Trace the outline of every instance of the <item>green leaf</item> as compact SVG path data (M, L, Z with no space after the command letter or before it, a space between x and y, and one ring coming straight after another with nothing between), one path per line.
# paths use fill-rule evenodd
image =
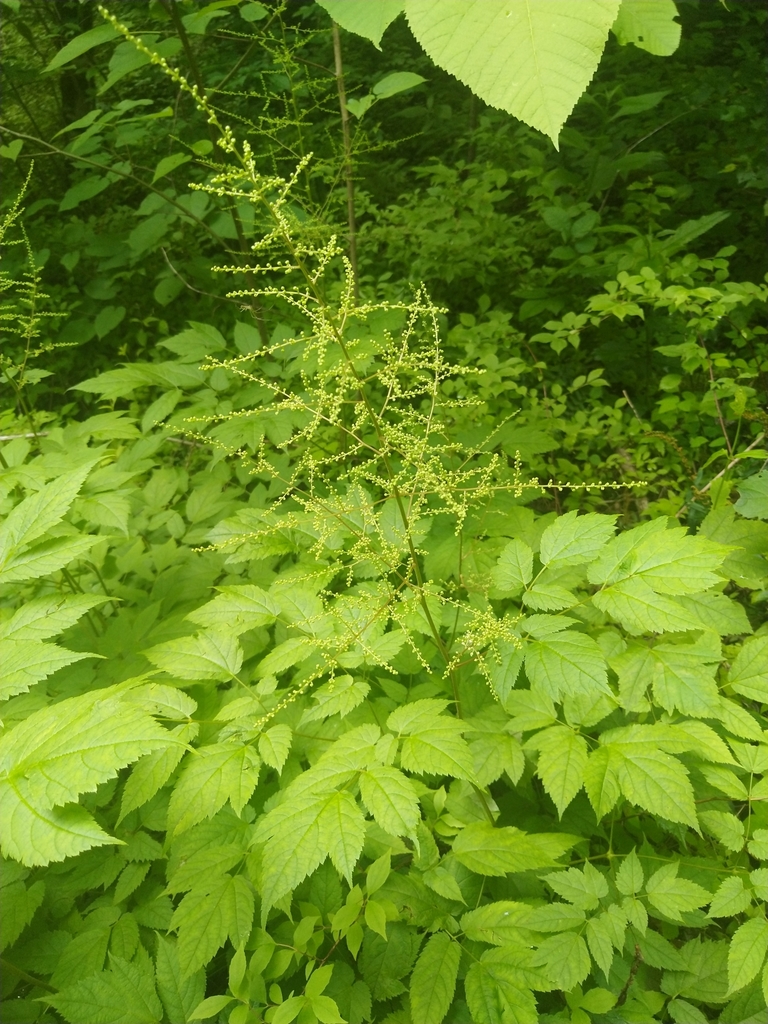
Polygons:
M233 842L224 845L208 846L198 850L179 864L169 867L170 879L165 892L172 894L196 888L201 890L212 881L217 879L244 859L244 850Z
M453 852L457 859L472 871L483 875L502 876L509 872L518 872L556 866L557 859L580 840L574 836L557 833L527 834L514 827L497 828L486 822L478 822L467 825L454 840Z
M502 1020L506 1024L529 1024L537 1020L536 1001L521 973L510 963L481 960L471 964L464 982L467 1001L472 1017L473 1024L499 1024Z
M560 818L564 811L582 787L588 758L588 750L586 740L567 726L555 726L538 733L528 744L535 745L539 752L537 772L543 783L545 789L556 805Z
M392 712L387 721L388 728L403 736L400 758L401 765L404 769L418 773L443 774L473 780L473 760L470 748L462 736L464 726L454 718L441 714L448 702L440 700L422 699L405 705Z
M674 20L678 13L675 3L671 0L622 0L617 19L611 27L620 44L625 45L631 43L655 55L668 56L675 52L679 45L681 34L681 25Z
M283 723L272 727L259 737L259 753L264 762L274 768L280 773L288 756L292 741L292 729Z
M623 794L629 801L656 815L698 828L692 788L686 770L680 762L654 746L652 742L623 743L618 742L608 744L611 766Z
M751 633L752 629L743 606L725 594L709 592L678 597L675 601L684 612L696 616L701 626L722 636L741 635Z
M102 24L77 36L58 51L45 68L44 72L50 72L70 62L96 46L114 40L118 35L118 31L109 24Z
M745 888L743 880L740 876L733 876L723 880L712 898L708 916L712 918L725 917L732 918L748 909L752 901L752 892Z
M72 652L51 644L34 641L0 640L0 700L4 700L14 695L27 691L34 685L59 669L88 657L98 657L87 652Z
M11 617L0 625L0 640L7 639L18 641L40 641L45 640L69 628L87 611L102 604L109 599L105 596L92 594L54 594L34 598L24 603Z
M475 941L503 946L518 940L520 936L520 924L530 915L530 907L525 904L509 901L499 901L482 906L464 914L461 919L461 927L467 937Z
M527 674L532 686L540 688L555 700L562 700L564 695L578 696L583 693L604 693L612 695L607 679L607 668L603 652L595 640L583 633L567 630L550 636L544 639L529 641L525 648L525 665Z
M175 942L158 934L156 940L155 970L157 991L164 1008L169 1024L186 1024L195 1009L203 999L205 992L205 973L200 970L183 979Z
M372 86L372 93L378 99L384 99L411 89L426 81L423 77L412 72L393 72L381 79Z
M580 0L577 14L568 0L549 0L545 6L526 0L512 0L504 5L490 4L485 0L406 0L406 17L415 36L435 63L459 79L488 104L506 111L557 141L560 129L594 74L619 7L619 0Z
M584 787L598 820L605 816L615 805L621 793L618 771L619 759L612 756L611 750L605 746L594 750L590 753L584 775Z
M675 709L694 717L718 717L719 695L715 675L721 656L719 642L714 647L707 643L706 634L702 641L686 645L662 644L655 645L652 652L653 666L653 690L655 702L671 714Z
M414 1019L441 1024L452 1002L455 989L461 952L460 945L444 932L439 932L431 937L423 948L412 973L410 987L410 1005Z
M172 729L170 736L176 741L171 745L147 755L138 760L126 782L123 792L119 822L131 811L149 801L168 780L185 754L186 744L194 739L199 727L197 723L188 723Z
M0 830L4 854L27 864L44 864L71 856L92 846L117 842L103 832L86 811L71 804L81 793L92 792L102 783L116 776L119 770L145 754L173 743L171 736L139 707L125 700L121 688L112 687L69 699L35 712L0 739Z
M46 998L71 1024L103 1024L107 1020L112 1024L158 1024L163 1018L163 1009L156 992L150 966L146 960L132 963L111 955L109 970L83 979L64 989L55 996Z
M170 927L179 931L177 953L182 979L188 978L208 962L229 937L236 948L243 944L250 934L254 910L254 899L252 887L242 875L224 875L202 889L194 889L185 896L173 914Z
M272 596L259 587L250 584L241 586L219 586L219 596L190 613L187 618L200 625L211 628L222 627L233 633L239 634L248 630L271 624L280 612L279 606Z
M762 636L747 642L738 653L731 666L728 678L729 683L736 692L750 699L764 703L768 703L768 672L765 667L768 663L768 636Z
M23 878L26 873L20 870L18 875L11 876L14 880L7 884L4 876L0 893L2 904L2 916L0 916L0 953L15 942L32 919L36 911L42 902L45 894L45 883L40 880L35 882L28 888L24 885ZM11 874L5 869L3 875Z
M374 932L367 932L364 938L359 963L365 981L370 987L374 1000L389 999L404 992L405 988L399 980L409 973L419 947L421 936L401 922L394 922L389 929L389 938L387 942Z
M55 572L86 553L101 539L97 536L78 536L76 537L63 537L45 541L22 550L12 555L0 570L0 583L5 584L35 579Z
M360 775L360 787L362 799L369 811L384 831L395 836L413 836L420 818L418 798L410 780L396 768L388 766L374 766Z
M12 552L27 546L44 535L61 521L71 506L94 463L91 461L70 472L62 474L14 507L4 520L0 532L0 568L6 564Z
M615 883L618 890L622 895L628 896L640 893L644 883L644 874L642 866L634 849L624 858L616 875Z
M754 978L762 968L768 949L768 920L762 915L747 921L738 928L731 939L728 955L728 995L740 990Z
M192 158L189 154L179 153L175 153L160 160L157 165L152 180L153 185L159 179L171 173L180 166L189 162Z
M364 681L356 680L350 675L336 676L328 683L316 689L311 695L316 705L307 709L302 716L300 724L302 726L312 721L323 720L338 713L342 719L364 701L370 690L370 685Z
M206 818L212 817L228 800L238 815L253 792L259 775L260 760L252 746L222 743L195 750L188 754L184 770L172 794L168 812L167 830L169 835L177 835Z
M704 831L715 837L727 849L737 853L743 849L745 841L745 827L743 822L733 814L728 812L707 810L699 812L699 819Z
M335 22L346 30L369 39L379 50L382 36L389 25L404 10L405 0L378 0L374 5L367 0L317 0Z
M236 675L242 665L243 653L236 639L228 631L218 630L205 632L163 643L143 652L152 664L177 678L195 680L204 679L227 680Z
M547 974L556 988L568 991L585 980L591 969L591 961L587 945L583 937L574 930L551 935L541 943L532 961L535 966L546 967Z
M597 557L603 547L614 535L616 516L608 516L595 513L580 515L573 511L558 517L547 527L542 535L540 549L540 557L543 564L562 566L581 564L592 561Z
M587 861L583 871L573 868L567 870L546 875L544 879L552 889L575 906L584 910L597 909L600 900L608 895L609 889L606 878Z
M621 950L624 945L627 920L620 907L614 904L601 913L592 917L587 921L586 930L586 937L590 952L592 956L605 975L609 975L614 954L614 949Z
M214 995L206 998L198 1002L189 1015L182 1018L182 1022L191 1021L206 1020L218 1015L234 1001L234 997L225 995Z
M681 913L695 909L711 901L711 893L692 881L678 877L679 861L661 866L646 882L646 892L650 903L663 914L673 920L682 921Z
M734 506L737 512L743 517L753 519L753 518L768 519L768 471L764 470L741 482L738 487L740 496Z
M531 580L533 573L533 551L526 543L518 539L513 539L505 547L491 573L492 586L500 593L506 595L519 593Z

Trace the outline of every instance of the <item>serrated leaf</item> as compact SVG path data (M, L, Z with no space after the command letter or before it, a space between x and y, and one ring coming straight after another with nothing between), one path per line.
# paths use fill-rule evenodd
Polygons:
M374 818L384 831L395 836L412 836L420 819L418 797L409 779L396 768L388 766L374 766L360 775L360 788L363 801Z
M618 890L622 895L628 896L641 893L644 882L644 874L642 866L634 848L623 860L616 875L615 883Z
M464 982L467 1001L472 1017L473 1024L497 1024L502 1021L512 1024L529 1024L537 1019L536 1000L520 973L510 963L479 960L471 964Z
M222 743L199 749L189 753L179 781L173 791L169 807L167 829L169 835L177 835L201 821L213 816L228 800L238 814L252 794L258 779L260 760L252 746Z
M594 560L602 548L614 535L616 516L609 516L592 513L580 515L573 511L557 517L543 532L540 545L540 558L544 565L554 564L561 566L581 564Z
M169 1024L186 1024L194 1010L203 999L205 992L205 972L200 970L183 979L175 942L158 934L156 941L155 973L157 990L165 1011Z
M572 868L565 871L548 874L543 878L554 891L578 908L585 910L597 909L600 900L608 895L609 889L607 881L603 875L587 862L583 870Z
M461 927L467 937L476 941L502 946L517 941L520 937L520 930L523 921L527 919L530 913L530 907L526 904L510 901L499 901L482 906L464 914L461 919Z
M0 700L5 700L17 694L24 692L59 669L88 657L96 657L86 652L72 652L53 644L30 640L0 639Z
M683 912L690 911L708 903L711 899L711 895L706 889L691 881L678 877L679 862L662 865L647 881L645 888L650 903L664 915L674 920L681 921Z
M326 10L330 17L345 29L369 40L379 49L382 36L389 25L404 10L405 0L378 0L374 5L367 0L318 0L319 4Z
M710 918L727 917L732 918L748 909L752 901L752 894L744 885L743 879L739 876L734 876L725 879L721 882L712 898L708 915Z
M479 786L486 786L500 777L506 771L512 781L516 783L524 771L525 759L522 747L514 737L506 733L487 733L476 739L471 740L469 744L473 759L475 777Z
M743 849L745 841L745 830L744 823L732 813L720 811L705 811L699 812L699 819L704 831L715 837L727 849L738 853Z
M631 43L655 55L668 56L675 52L679 45L681 34L681 25L674 20L678 13L675 3L671 0L623 0L616 20L611 28L621 45Z
M488 104L504 110L557 141L562 126L596 70L611 27L618 13L620 0L580 0L577 15L571 2L549 0L545 6L526 0L513 0L503 5L488 4L485 0L406 0L406 17L415 36L435 63L459 79Z
M656 593L643 578L637 577L621 581L594 594L592 600L598 609L612 618L630 633L635 635L647 632L677 632L700 628L698 616L685 608L673 598Z
M574 931L567 931L549 936L542 942L533 958L533 965L544 967L555 988L568 991L585 980L591 969L591 961L587 945L583 937Z
M763 916L758 916L747 921L738 928L731 938L728 955L728 994L738 991L750 982L762 968L768 951L768 920Z
M537 729L541 729L553 724L557 721L557 713L551 697L540 689L518 690L510 694L505 703L505 708L511 717L510 728L516 732L525 732Z
M236 948L244 943L250 934L254 909L254 898L251 886L242 875L224 875L203 890L193 890L185 896L173 914L170 927L178 930L177 954L182 979L188 978L208 962L229 937Z
M301 719L301 725L318 720L322 720L337 714L343 718L363 702L370 691L370 685L362 680L355 680L352 676L344 675L335 678L329 682L317 688L312 695L315 705L305 710Z
M118 957L110 956L110 970L83 979L64 989L55 996L47 999L71 1024L103 1024L108 1021L112 1024L158 1024L163 1015L163 1009L156 992L151 970L143 969L143 962L131 963Z
M720 658L719 643L716 651L711 650L707 644L656 644L652 650L653 666L653 690L655 702L670 713L677 709L683 713L695 717L716 717L719 704L719 695L715 675Z
M717 632L721 636L742 635L751 633L752 629L743 606L726 594L707 592L705 593L681 596L676 599L677 604L687 613L694 615L699 621L701 627Z
M271 624L280 612L280 607L271 595L259 587L250 584L239 586L219 586L219 595L210 602L196 609L186 617L192 621L207 628L223 627L235 634L252 629Z
M33 580L57 571L88 552L100 540L99 536L68 536L45 540L28 548L24 548L17 553L12 552L5 564L0 570L0 584Z
M124 690L114 687L68 699L33 713L0 739L0 820L3 853L28 864L43 864L73 855L92 846L115 842L100 829L87 812L71 804L81 793L94 791L98 785L116 776L119 770L145 754L174 743L170 735L140 708L123 699Z
M491 581L495 590L502 594L516 594L530 582L533 574L533 551L523 540L515 539L507 543L491 573Z
M612 694L607 682L607 668L604 655L598 644L590 637L583 633L567 630L550 636L545 639L529 641L525 648L525 665L527 674L532 686L542 689L555 700L562 700L564 695L576 696L582 693L601 693Z
M242 665L243 653L235 637L228 632L211 630L188 637L179 638L156 646L143 652L152 664L177 678L193 680L227 680L236 675Z
M226 872L242 861L244 854L240 846L232 843L223 845L207 846L195 852L173 870L166 889L168 894L175 894L195 888L200 891L214 883Z
M0 898L2 902L2 916L0 916L0 953L15 942L32 919L36 911L42 902L45 894L45 883L39 879L27 888L20 878L8 884L4 884L0 890Z
M12 554L28 546L46 534L63 519L93 466L92 461L70 472L62 474L14 507L5 519L0 530L0 577Z
M171 776L186 752L186 744L191 742L196 736L199 727L197 723L185 723L172 730L169 735L175 740L174 744L164 749L158 750L139 759L126 782L123 792L119 822L132 811L150 800L165 784Z
M614 954L614 949L621 950L624 944L627 920L620 907L614 904L601 913L592 917L587 921L586 930L586 937L590 953L607 978L609 974Z
M631 802L654 814L698 828L692 788L686 771L681 762L654 746L652 742L625 743L617 742L608 744L611 768L624 796Z
M472 871L483 875L502 876L509 872L518 872L556 866L557 859L580 840L574 836L558 833L527 834L513 827L497 828L486 822L475 822L465 827L454 840L453 852L457 859Z
M768 703L768 636L761 636L745 644L738 653L731 667L728 679L731 686L736 692L750 699L764 703Z
M259 737L259 752L263 761L275 769L280 773L288 756L292 741L292 729L288 726L281 723L270 728Z
M619 760L612 757L610 749L606 747L600 747L590 753L588 759L584 774L584 787L598 820L605 816L615 805L621 794L618 771Z
M0 640L9 639L16 641L43 641L67 629L80 619L85 612L109 600L105 595L85 594L53 594L38 597L26 602L7 620L0 625Z
M586 740L566 726L555 726L538 733L533 740L539 752L536 770L561 817L564 811L582 787L588 758L588 750Z
M441 1024L453 1000L461 953L460 945L444 932L439 932L430 938L420 954L413 971L410 984L410 1008L415 1020L428 1021L434 1024Z
M389 716L387 724L392 731L404 736L400 756L401 765L404 769L418 773L444 774L469 780L473 779L473 760L470 748L462 736L464 726L458 720L441 713L447 705L447 701L424 699L400 707Z

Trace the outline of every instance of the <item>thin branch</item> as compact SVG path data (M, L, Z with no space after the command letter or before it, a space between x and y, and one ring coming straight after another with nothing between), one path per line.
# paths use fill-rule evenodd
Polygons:
M346 181L349 256L353 274L353 288L355 303L359 305L358 264L356 242L356 228L354 186L352 171L351 137L346 99L340 34L338 25L334 21L332 29L336 78L341 118L344 152L344 173Z

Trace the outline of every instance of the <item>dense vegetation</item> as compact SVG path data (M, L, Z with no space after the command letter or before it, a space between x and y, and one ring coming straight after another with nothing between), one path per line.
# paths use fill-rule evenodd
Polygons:
M768 996L768 444L762 37L767 16L760 3L678 0L681 44L668 0L582 0L604 22L599 69L562 129L549 129L457 62L463 51L431 37L432 22L472 0L378 0L375 26L347 22L358 0L154 0L150 3L2 0L0 467L0 1020L10 1022L303 1024L764 1023ZM642 17L659 18L659 36L641 32Z

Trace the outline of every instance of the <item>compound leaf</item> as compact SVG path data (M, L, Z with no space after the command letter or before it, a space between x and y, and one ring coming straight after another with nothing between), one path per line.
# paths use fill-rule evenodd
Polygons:
M410 988L410 1000L411 1012L415 1020L428 1021L440 1024L443 1020L453 999L461 954L461 946L445 932L439 932L429 939L418 958L411 977Z

